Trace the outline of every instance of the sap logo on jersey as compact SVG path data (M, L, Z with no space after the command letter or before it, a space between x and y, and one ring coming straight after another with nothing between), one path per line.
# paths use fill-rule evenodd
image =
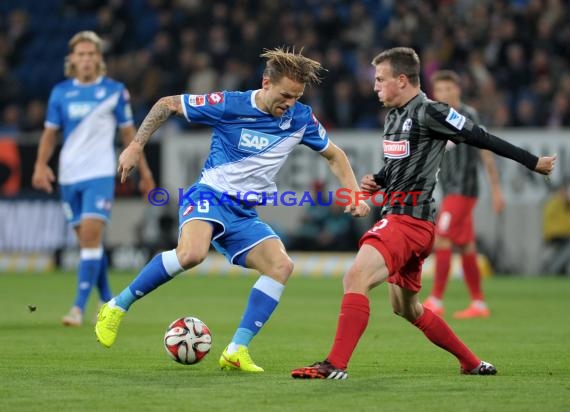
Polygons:
M94 105L89 102L74 102L69 104L68 109L68 115L70 119L75 119L82 118L89 113L92 109Z
M252 153L256 153L260 152L278 140L279 136L272 135L260 132L247 129L242 129L242 130L238 147L242 150Z
M383 140L383 146L384 156L388 158L395 159L400 159L409 156L410 152L410 146L408 140L399 141L395 141Z

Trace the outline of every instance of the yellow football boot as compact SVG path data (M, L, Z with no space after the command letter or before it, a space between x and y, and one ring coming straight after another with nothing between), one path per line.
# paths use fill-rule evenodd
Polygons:
M238 370L246 372L251 372L255 373L264 371L264 369L256 365L251 358L248 351L247 347L243 345L239 345L237 351L232 354L227 353L228 347L224 350L219 360L219 364L222 370Z
M97 318L97 322L95 326L95 333L100 344L109 349L113 344L115 342L120 324L126 312L118 307L110 308L107 302L100 307L100 309Z

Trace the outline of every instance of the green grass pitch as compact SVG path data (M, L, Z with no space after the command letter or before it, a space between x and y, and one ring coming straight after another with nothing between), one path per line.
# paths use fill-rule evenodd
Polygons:
M238 323L254 277L202 277L183 275L136 303L125 319L115 346L111 349L100 348L93 333L94 301L90 302L85 326L79 329L63 328L58 321L68 309L74 293L75 279L72 273L30 275L1 273L0 283L0 411L293 411L557 411L570 410L570 279L502 277L486 280L484 285L493 314L488 320L457 321L446 317L456 332L479 355L497 366L499 374L493 377L460 376L455 358L428 342L419 331L391 313L384 284L371 293L372 314L368 329L351 361L348 381L297 381L290 378L289 370L324 358L332 342L341 295L341 279L292 277L274 316L250 347L251 356L267 371L259 376L219 371L216 362ZM213 335L213 349L201 364L191 366L179 365L168 358L162 346L163 333L170 321L185 315L198 316L209 326ZM465 287L461 281L451 281L447 293L447 313L462 309L467 303ZM114 273L111 280L115 292L124 287L134 275ZM38 309L31 312L27 305L35 305Z

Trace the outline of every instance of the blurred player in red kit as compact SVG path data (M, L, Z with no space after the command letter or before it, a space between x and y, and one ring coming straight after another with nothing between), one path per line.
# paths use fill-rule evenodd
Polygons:
M464 278L471 297L471 303L467 309L454 313L454 318L463 319L490 316L490 311L485 301L481 285L481 274L478 266L473 219L473 211L478 197L478 168L481 158L486 169L491 187L493 206L496 213L500 213L505 205L497 170L492 153L467 145L456 145L452 142L448 142L441 166L438 180L444 194L436 224L435 251L435 277L433 287L429 297L423 302L424 306L440 316L444 315L443 298L449 276L453 245L460 249ZM433 74L431 81L434 99L447 104L476 124L480 123L478 114L475 109L465 104L461 100L460 76L451 70L442 70Z

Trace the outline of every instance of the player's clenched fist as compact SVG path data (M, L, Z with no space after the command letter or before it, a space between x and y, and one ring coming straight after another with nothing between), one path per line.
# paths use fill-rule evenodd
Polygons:
M535 171L541 174L545 175L549 175L553 170L556 162L557 156L556 154L552 156L546 156L540 157L535 168Z

